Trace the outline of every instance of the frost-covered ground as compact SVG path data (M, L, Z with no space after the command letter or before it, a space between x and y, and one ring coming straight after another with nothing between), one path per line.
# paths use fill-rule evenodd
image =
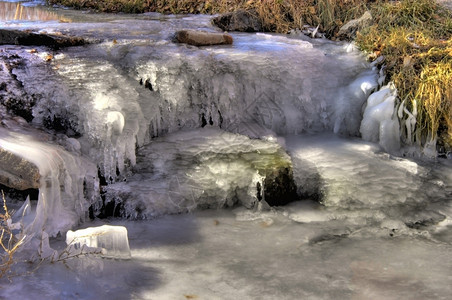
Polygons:
M234 46L197 48L171 43L171 33L182 28L214 30L206 16L162 16L148 13L131 19L125 15L100 15L63 10L58 13L71 23L0 20L1 27L39 30L86 36L94 40L101 39L99 43L57 52L50 62L44 62L48 49L2 46L3 54L22 59L22 63L14 64L13 78L23 85L8 84L9 93L33 95L37 101L33 111L33 125L38 126L50 118L69 120L73 126L53 138L60 146L37 143L38 134L25 130L18 131L12 120L3 120L5 128L0 131L0 142L14 151L31 147L42 155L54 150L76 163L69 173L63 161L60 175L51 177L57 179L50 194L61 200L59 193L81 196L68 188L60 189L61 180L91 174L81 161L88 160L101 166L107 180L125 180L116 186L134 189L126 180L152 170L137 170L131 167L137 159L135 149L152 141L149 149L157 149L169 156L177 154L170 144L195 151L197 139L173 141L177 134L168 138L168 133L195 129L203 125L257 137L273 135L292 157L299 193L313 198L270 210L251 210L238 206L226 209L194 210L188 214L169 215L141 221L106 219L82 223L78 228L107 224L125 226L128 230L131 258L126 260L105 259L94 256L85 256L53 262L27 264L19 254L13 269L16 276L0 279L0 298L33 299L449 299L452 292L452 168L451 161L396 157L383 152L379 145L354 138L341 138L333 134L358 135L367 93L377 85L378 75L351 46L324 41L311 41L302 37L265 34L234 34ZM84 213L58 220L59 213L47 213L38 226L54 224L51 233L70 226ZM62 252L66 246L64 233L50 240L51 247ZM217 145L216 134L205 134L204 138ZM154 136L166 136L165 143L155 144ZM82 180L70 185L75 189L82 188ZM162 179L172 171L163 166ZM158 162L158 154L152 153L154 165ZM161 207L168 208L168 203L162 201ZM190 134L202 134L198 129Z

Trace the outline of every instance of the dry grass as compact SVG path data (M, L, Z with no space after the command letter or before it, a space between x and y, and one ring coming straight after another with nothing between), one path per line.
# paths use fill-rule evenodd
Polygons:
M414 104L418 112L416 132L417 143L421 145L438 139L439 145L449 148L452 144L452 99L451 95L452 79L452 24L450 12L443 9L433 0L404 0L400 1L378 1L372 7L372 13L374 17L374 25L358 35L357 42L363 50L367 51L371 57L384 56L387 75L389 80L393 81L398 90L399 97L407 103L410 110L414 110Z
M11 268L15 262L14 255L23 243L25 239L25 236L17 236L13 233L13 229L11 227L12 223L12 219L11 215L8 210L5 197L2 190L3 208L3 212L0 216L0 227L1 231L0 238L0 245L2 249L0 253L0 278L6 275L10 272Z
M48 236L42 233L40 246L37 252L38 256L36 257L31 257L29 263L32 262L35 264L32 270L22 274L17 274L12 270L14 265L19 262L15 258L15 257L19 250L27 243L22 222L20 222L20 226L12 223L12 214L8 209L3 191L2 190L3 211L0 215L0 278L7 276L9 279L15 276L32 274L34 272L43 264L47 262L52 263L61 262L65 264L70 259L103 254L102 253L101 249L85 247L83 246L78 249L76 249L70 244L59 253L55 252L47 257L43 256L44 253L49 253L47 248L48 244Z

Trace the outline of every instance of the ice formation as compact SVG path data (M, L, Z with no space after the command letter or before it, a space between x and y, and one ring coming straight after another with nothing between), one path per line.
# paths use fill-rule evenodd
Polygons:
M379 91L372 94L368 97L366 106L361 124L360 131L364 140L379 143L385 151L395 154L399 153L400 147L400 138L399 121L396 109L396 91L390 84L381 88Z
M262 143L248 137L264 139L268 135L332 132L348 136L362 136L366 140L378 143L389 153L398 153L400 146L398 114L403 113L408 142L412 140L415 114L404 109L397 111L395 94L388 86L371 95L381 82L382 75L365 62L361 54L349 45L298 37L267 34L234 34L234 45L225 47L191 47L170 42L169 35L180 27L213 30L207 18L168 18L165 23L151 18L146 20L118 21L114 23L56 24L49 25L48 31L60 30L103 39L100 43L60 51L51 61L43 62L48 53L41 49L35 51L13 50L17 61L11 65L11 82L15 82L16 95L28 95L33 98L32 116L34 125L50 128L64 136L66 151L62 152L53 146L36 154L30 149L28 158L42 165L44 153L51 151L58 153L57 161L47 160L53 167L39 166L43 173L66 183L52 182L52 186L65 185L61 192L51 188L47 195L46 187L42 187L43 199L62 198L57 201L41 201L38 206L39 226L53 227L48 233L54 235L63 228L69 229L94 201L83 197L84 174L96 179L96 166L85 167L85 157L96 164L107 184L107 202L119 198L136 199L132 207L126 208L133 201L125 202L126 215L134 217L137 213L147 216L186 211L199 206L204 207L230 205L240 198L243 205L251 208L256 199L255 186L263 179L239 160L221 165L204 161L197 171L187 157L208 151L193 139L182 142L164 138L180 131L190 137L189 130L193 130L215 145L227 152L230 140L226 133L214 138L207 128L245 135L239 138L241 145L230 143L239 150L246 145ZM297 173L298 178L308 180L302 194L315 196L320 178L316 175ZM48 216L61 211L71 216L57 219L65 224L57 224ZM186 152L183 161L175 159L174 145ZM141 147L145 156L137 166L137 150ZM236 176L234 184L224 174L233 172ZM10 151L26 145L10 143ZM99 201L92 208L102 209ZM367 103L362 120L362 109L367 99ZM45 212L39 207L48 202ZM143 24L153 29L143 31ZM69 205L75 206L75 210L65 209ZM38 143L33 148L44 147ZM204 127L202 134L196 131Z
M76 225L87 216L88 208L97 198L98 189L97 170L96 165L80 156L69 153L60 146L39 140L32 136L16 131L10 131L0 126L0 147L29 161L37 166L41 175L38 201L33 218L27 217L31 221L25 225L25 234L31 236L45 231L49 236L54 236L60 232L62 233Z
M155 140L138 151L138 161L133 174L126 181L109 185L106 189L106 202L114 202L121 215L131 219L144 219L167 214L192 211L196 208L213 208L230 207L238 203L248 208L257 207L259 200L265 201L266 190L265 177L286 169L291 174L292 170L290 157L278 143L276 138L264 140L254 140L242 135L233 134L214 128L205 128L201 129L177 132ZM277 181L288 189L290 182L282 182L281 176L271 180Z
M69 248L68 252L72 255L76 255L78 253L98 253L105 257L114 258L127 259L131 259L131 253L130 251L127 230L124 226L119 226L103 225L98 227L91 227L74 231L70 230L66 232L66 243Z
M279 134L329 131L333 130L348 135L358 135L360 116L360 109L372 87L376 86L376 74L358 65L351 67L350 62L360 60L356 54L347 54L345 49L339 47L335 49L342 59L333 60L326 53L330 44L313 45L309 42L296 40L289 38L260 34L253 37L236 37L237 49L210 48L193 53L192 49L170 48L158 58L136 66L137 78L148 79L154 90L149 97L158 109L154 110L150 126L152 135L159 135L180 129L211 125L230 131L254 137L260 137L259 133L246 124L256 124ZM300 67L294 68L293 61Z
M331 135L303 136L294 136L286 138L287 147L291 154L295 170L294 175L296 179L300 177L298 184L304 187L311 182L316 185L321 196L321 200L325 206L359 209L375 209L404 204L415 207L418 203L428 203L432 193L436 195L436 201L444 201L449 197L450 189L445 189L441 182L425 179L432 175L423 165L411 160L394 157L386 153L379 153L379 145L358 140L343 141L341 138Z

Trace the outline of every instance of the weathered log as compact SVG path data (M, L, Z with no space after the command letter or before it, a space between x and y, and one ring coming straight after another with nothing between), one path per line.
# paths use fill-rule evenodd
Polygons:
M175 40L180 43L185 43L190 45L199 46L221 45L224 44L233 44L233 38L229 34L223 33L215 33L202 31L190 30L181 30L176 32L175 36Z

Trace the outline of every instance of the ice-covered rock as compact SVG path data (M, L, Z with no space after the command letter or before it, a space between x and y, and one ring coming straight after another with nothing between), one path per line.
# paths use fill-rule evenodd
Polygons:
M338 137L317 135L311 136L290 137L286 138L287 147L292 155L296 169L294 173L298 186L304 187L301 183L305 182L309 184L307 192L313 191L319 194L319 200L326 206L341 207L348 210L359 209L377 209L383 207L406 205L412 209L407 215L407 220L414 218L413 214L419 207L419 203L429 203L434 193L436 201L447 201L450 196L450 188L446 188L439 183L427 179L431 172L422 164L410 159L398 158L382 152L377 144L356 140L347 140L346 143ZM304 172L303 177L299 173L300 167ZM394 213L391 209L384 212L390 214Z
M66 232L66 243L70 249L67 251L73 255L85 253L98 253L105 257L113 258L126 259L132 258L129 246L127 231L126 227L120 226L103 225L98 227L91 227L74 231L70 230Z
M30 176L34 174L33 180L39 180L39 199L32 219L25 225L25 234L29 235L40 234L44 231L50 236L54 236L71 228L87 217L89 206L98 199L98 192L97 169L95 164L76 154L72 154L59 146L45 141L38 140L29 133L24 133L19 130L13 132L0 126L0 149L11 155L23 165L30 167L30 172L36 169L40 172L33 172ZM20 166L0 166L0 169L19 167ZM21 173L18 173L19 178Z
M184 131L156 139L149 145L139 150L137 163L133 175L124 182L113 184L107 187L106 201L114 201L121 211L121 215L131 218L148 218L164 214L186 212L196 208L227 207L238 203L251 209L260 201L265 201L271 205L283 205L297 199L296 188L293 178L292 166L290 157L276 141L251 139L242 135L228 133L213 127L189 131Z

